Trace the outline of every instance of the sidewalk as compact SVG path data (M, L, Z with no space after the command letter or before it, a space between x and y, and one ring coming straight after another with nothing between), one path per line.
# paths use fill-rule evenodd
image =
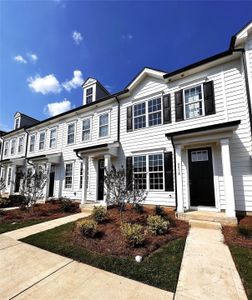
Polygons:
M241 280L237 271L230 252L228 246L223 243L223 236L221 230L221 225L218 223L205 222L205 223L194 221L190 221L191 227L186 243L176 293L175 300L213 299L216 300L245 300L247 299Z

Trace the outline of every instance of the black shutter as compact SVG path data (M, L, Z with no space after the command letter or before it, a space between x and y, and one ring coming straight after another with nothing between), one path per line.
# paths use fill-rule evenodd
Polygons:
M182 90L175 92L175 107L176 121L180 121L184 120L183 102L183 90Z
M163 98L163 122L164 124L171 123L171 103L170 94L166 95L164 95Z
M173 182L173 165L172 152L165 152L164 155L164 161L165 179L165 191L174 191Z
M215 114L215 107L214 90L214 85L213 81L208 81L210 82L206 82L203 84L204 88L204 97L205 111L205 115L208 115Z
M127 107L127 131L132 131L133 127L132 116L132 106L128 106L130 107Z
M126 189L128 190L132 190L133 180L133 172L132 157L126 157Z

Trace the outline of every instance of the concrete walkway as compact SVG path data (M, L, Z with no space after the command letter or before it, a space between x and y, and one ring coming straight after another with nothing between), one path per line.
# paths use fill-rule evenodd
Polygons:
M123 277L74 261L70 259L18 241L18 239L73 221L88 215L88 213L81 213L39 224L38 224L0 235L0 299L34 299L38 300L51 299L61 299L110 300L149 300L161 299L169 300L173 299L173 293L158 289Z
M175 297L176 300L194 300L198 299L233 300L243 300L247 299L245 292L228 247L223 242L223 236L221 230L221 225L218 223L190 221L191 226L185 247L180 274Z

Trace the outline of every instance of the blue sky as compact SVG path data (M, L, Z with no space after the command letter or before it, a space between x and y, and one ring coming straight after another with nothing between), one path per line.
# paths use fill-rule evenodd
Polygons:
M167 71L171 71L228 49L231 36L252 19L252 2L248 1L231 2L183 1L138 1L103 1L68 1L62 0L40 1L6 1L0 1L0 129L9 130L13 128L13 115L17 110L40 120L44 119L59 112L82 104L82 91L80 84L87 77L96 77L112 94L124 88L127 84L143 67L147 66Z

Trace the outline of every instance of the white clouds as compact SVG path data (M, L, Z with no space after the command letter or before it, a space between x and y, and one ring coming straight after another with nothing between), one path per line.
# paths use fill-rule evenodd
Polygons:
M14 56L13 59L17 62L22 64L26 64L27 63L27 59L26 61L22 55L16 55L18 56Z
M76 44L77 45L79 45L83 39L82 34L80 32L76 31L75 30L72 34L72 37L74 41Z
M60 84L56 77L52 74L50 74L44 77L40 77L40 75L36 75L33 79L33 77L29 77L27 80L29 84L27 85L31 88L30 89L37 93L41 93L44 95L50 93L59 93L62 89Z
M81 86L84 80L83 81L82 72L79 70L75 70L73 73L73 78L70 80L63 83L62 84L63 88L68 91L72 91L70 90L78 87Z
M129 33L127 34L123 34L122 36L122 40L127 40L128 41L133 39L133 35Z
M27 55L31 62L35 62L39 59L38 58L37 54L33 53L28 53Z
M64 101L58 102L49 103L45 106L44 110L44 114L45 112L49 117L54 116L69 110L75 107L73 106L72 106L70 101L66 99L62 100Z

